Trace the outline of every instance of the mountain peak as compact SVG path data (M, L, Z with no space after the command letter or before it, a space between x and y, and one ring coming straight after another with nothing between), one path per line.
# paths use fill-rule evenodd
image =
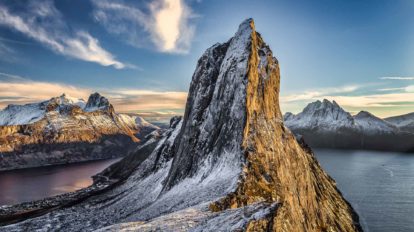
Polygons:
M326 108L333 109L338 109L343 110L343 109L334 99L332 102L327 99L323 99L322 101L318 100L314 102L308 104L309 107L310 105L309 109L315 110L320 109L328 109ZM305 110L307 108L306 106Z
M238 30L235 35L236 38L237 36L238 35L244 33L249 33L249 30L251 34L251 32L255 31L255 29L254 20L251 18L247 18L249 19L246 19L239 25Z
M101 215L112 215L111 222L125 222L125 214L130 220L147 222L159 218L168 218L173 213L175 219L180 212L188 210L197 218L191 228L177 220L173 220L163 225L166 230L218 230L205 227L208 225L219 225L221 230L276 231L355 231L360 230L351 208L342 197L336 188L334 183L321 168L309 150L302 149L291 132L284 127L279 104L280 72L279 65L270 48L255 30L253 20L248 19L243 21L233 38L224 43L215 45L209 48L198 61L190 86L183 120L179 121L174 129L166 132L166 136L139 166L135 168L131 178L125 179L127 183L116 186L123 194L112 204L99 204L93 205L85 211L85 207L77 207L79 212L62 215L65 228L75 227L84 224L72 225L73 219L87 223L92 221L96 222L95 227L102 227L103 223L107 223L102 216L95 215L93 208L99 208ZM249 219L245 212L250 209L257 209L250 213L254 219ZM94 95L87 102L97 102L98 96ZM231 212L231 217L241 217L241 221L230 219L227 215ZM157 230L146 223L146 230ZM124 214L112 214L120 211Z
M354 124L354 120L351 114L338 105L336 101L332 102L326 99L321 100L323 101L318 100L314 102L308 104L299 114L293 115L289 115L289 117L285 117L285 123L289 128L293 130L301 128L317 128L321 130L332 128L345 127L351 126Z
M112 105L110 104L108 99L97 92L95 92L89 96L88 100L84 109L85 111L90 112L98 110L105 110L103 111L110 110L111 112Z
M296 116L294 114L290 112L286 112L283 117L284 121L291 119L289 118Z
M363 111L357 112L359 113L355 115L355 117L362 118L368 117L377 118L377 117L370 113L371 112L365 111L361 110Z
M285 228L290 231L312 231L311 227L304 228L310 225L326 226L333 230L353 231L358 230L349 214L346 219L337 217L334 212L340 210L351 214L352 210L345 203L332 182L301 147L290 132L285 131L279 105L280 72L278 63L269 47L255 30L253 20L248 19L243 21L235 35L227 43L215 45L207 50L199 61L191 83L184 117L180 133L174 143L175 149L174 153L169 155L173 160L161 194L169 195L173 189L180 189L194 179L199 187L194 186L190 188L205 188L196 191L203 195L208 194L210 200L219 190L226 195L220 200L210 204L209 208L214 211L220 211L232 208L239 208L263 201L278 204L280 199L282 208L265 220L271 226L275 220L282 223L274 226L273 231ZM322 189L312 185L317 181L311 178L316 175L318 186L324 185L323 192L315 194L314 189ZM335 203L328 206L320 204L328 199L334 199ZM301 166L301 171L291 168L292 162ZM305 200L298 200L297 195L304 196ZM308 224L301 220L304 218L311 220ZM321 218L330 218L322 223ZM324 216L316 217L317 213ZM327 226L330 221L335 223ZM216 189L212 193L209 189ZM337 221L341 221L339 228Z

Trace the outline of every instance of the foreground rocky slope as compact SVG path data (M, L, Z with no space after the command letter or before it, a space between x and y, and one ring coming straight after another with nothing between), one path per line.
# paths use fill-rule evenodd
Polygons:
M320 148L362 149L383 150L409 152L414 150L414 136L413 131L410 131L410 123L414 123L411 119L410 115L390 118L388 119L381 119L370 113L365 111L360 112L354 116L347 112L334 101L332 102L325 99L322 101L318 101L308 104L303 111L295 115L289 112L284 115L285 125L298 137L302 137L311 147Z
M128 167L133 170L128 176L119 168L128 166L117 164L101 173L96 183L104 179L118 178L123 179L117 186L104 193L89 198L81 203L50 212L45 215L1 228L0 231L36 230L77 231L91 230L108 231L324 231L360 231L357 216L335 187L335 183L321 168L310 150L302 147L284 125L279 107L279 65L269 48L255 30L253 20L243 21L234 37L225 43L215 45L207 50L199 60L191 84L184 118L172 120L170 129L164 133L152 152L147 153L149 144L139 148L135 154L145 153L149 157ZM131 154L129 163L136 161Z
M145 135L158 128L148 123L141 118L131 115L117 114L107 99L96 92L90 96L87 102L62 95L43 102L24 105L10 105L0 112L0 170L8 170L13 169L83 161L116 157L122 156L135 147Z

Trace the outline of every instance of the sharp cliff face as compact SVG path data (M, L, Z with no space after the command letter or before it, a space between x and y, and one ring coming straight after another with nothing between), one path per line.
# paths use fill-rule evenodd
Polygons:
M0 170L40 166L62 163L67 163L123 156L139 142L137 135L143 136L157 128L136 117L114 113L113 107L105 97L96 93L91 95L87 103L82 100L71 98L65 95L52 98L47 101L20 106L16 105L9 106L0 112Z
M301 113L295 115L287 112L284 116L285 125L299 137L303 137L308 144L312 147L355 149L364 149L383 150L400 151L404 152L413 150L414 146L414 134L408 128L402 125L408 120L399 120L400 118L381 119L370 113L365 111L360 111L357 115L353 116L338 105L335 101L331 102L325 99L322 102L318 101L308 104Z
M242 23L234 37L225 43L215 45L207 50L199 60L191 84L184 119L172 121L171 128L164 133L152 152L147 153L151 143L138 149L135 154L145 153L149 157L143 161L136 161L132 155L127 158L132 166L117 164L102 173L100 177L115 178L126 178L118 186L103 194L98 195L71 207L51 212L46 215L6 227L3 230L13 231L22 228L39 229L58 228L62 231L96 230L107 231L129 230L144 231L303 231L360 231L358 219L350 206L336 189L334 182L321 168L311 152L299 145L290 131L284 127L279 105L279 65L269 48L255 30L253 20L249 19ZM129 177L125 177L124 167L131 169Z
M284 127L279 105L280 72L278 63L272 53L259 34L255 32L253 22L250 20L249 27L251 28L248 67L246 75L247 80L245 96L246 100L246 120L244 126L242 148L246 160L243 164L243 172L235 192L229 194L219 201L209 206L214 210L222 210L228 208L237 208L264 201L281 204L273 213L265 218L250 222L245 230L252 231L356 231L360 229L355 220L352 208L345 201L337 190L334 183L321 168L312 153L305 151L296 141L293 135Z

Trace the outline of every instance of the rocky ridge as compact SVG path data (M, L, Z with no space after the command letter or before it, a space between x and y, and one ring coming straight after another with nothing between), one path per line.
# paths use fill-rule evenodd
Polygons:
M407 114L396 116L385 118L384 120L396 126L402 131L404 131L414 133L414 113L409 113Z
M335 183L321 168L309 149L302 148L293 135L284 125L279 107L279 66L270 49L255 30L253 19L248 19L241 24L235 36L225 43L215 45L207 50L199 60L191 84L184 118L171 121L171 128L164 133L151 152L147 153L148 158L133 165L132 170L117 187L69 207L50 212L45 215L1 228L0 231L17 231L22 228L37 230L82 231L80 230L119 231L133 230L138 231L215 231L219 230L232 231L361 231L357 216L335 187ZM97 183L102 179L123 176L118 167L125 167L125 165L117 164L102 173ZM136 154L144 152L145 146L137 149Z

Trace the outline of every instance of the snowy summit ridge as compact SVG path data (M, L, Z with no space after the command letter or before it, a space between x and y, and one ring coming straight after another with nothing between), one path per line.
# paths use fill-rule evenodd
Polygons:
M94 93L89 98L87 103L83 100L70 97L64 94L42 102L23 105L10 105L0 112L0 155L4 156L0 161L0 170L31 167L64 163L70 163L90 160L124 156L148 133L159 128L147 122L143 119L135 115L119 114L115 113L114 109L107 99L98 93Z
M87 102L82 99L78 99L67 95L63 93L60 97L54 97L48 100L36 103L31 103L23 105L9 105L4 109L0 111L0 126L13 125L21 125L33 123L40 120L44 118L47 113L51 111L58 111L70 107L78 107L82 110L88 112L93 112L99 110L110 110L112 106L109 102L108 99L102 96L98 93L91 94Z

